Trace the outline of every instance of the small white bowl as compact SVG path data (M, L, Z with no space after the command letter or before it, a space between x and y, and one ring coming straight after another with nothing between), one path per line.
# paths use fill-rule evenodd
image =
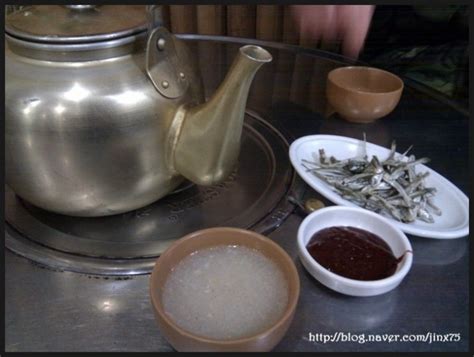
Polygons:
M329 288L344 294L355 296L371 296L383 294L397 287L410 270L413 258L412 247L406 235L398 228L393 225L385 218L377 214L361 208L353 207L334 206L320 209L307 216L300 225L298 232L298 252L303 265L311 275L321 283ZM318 263L309 253L306 247L312 236L318 231L335 226L351 226L369 231L383 239L390 247L397 258L405 253L394 274L384 279L368 281L357 280L344 277L328 270Z

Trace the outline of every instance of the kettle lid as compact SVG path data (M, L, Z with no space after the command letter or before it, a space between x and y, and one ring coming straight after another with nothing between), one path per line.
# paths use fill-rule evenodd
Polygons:
M7 33L18 38L30 41L52 43L85 43L116 39L147 31L147 14L145 5L38 5L36 6L28 6L7 16L5 27Z

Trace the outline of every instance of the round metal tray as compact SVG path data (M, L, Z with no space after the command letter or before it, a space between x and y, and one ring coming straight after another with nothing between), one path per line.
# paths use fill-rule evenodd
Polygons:
M6 247L19 254L51 268L93 274L120 275L142 274L150 272L157 257L175 240L193 231L214 226L227 226L251 229L261 233L267 233L280 225L293 209L293 205L286 201L286 194L290 189L295 196L305 188L301 181L296 178L288 157L288 143L277 130L253 112L247 111L246 115L239 161L234 171L225 182L211 187L203 187L185 183L171 194L144 208L115 216L87 218L66 216L48 212L33 206L17 197L12 190L6 187L6 216L7 226Z

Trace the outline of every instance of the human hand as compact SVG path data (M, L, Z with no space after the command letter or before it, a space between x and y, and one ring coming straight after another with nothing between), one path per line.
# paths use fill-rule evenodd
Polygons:
M301 39L305 42L313 42L317 44L320 40L323 44L339 41L342 41L342 54L348 57L357 59L362 48L369 28L375 6L371 5L293 5L289 7Z

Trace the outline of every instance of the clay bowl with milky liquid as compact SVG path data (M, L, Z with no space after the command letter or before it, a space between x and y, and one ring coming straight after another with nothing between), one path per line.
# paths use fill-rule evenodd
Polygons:
M242 229L223 227L216 227L197 231L187 235L173 243L157 260L150 278L150 296L156 320L162 334L177 351L235 352L270 351L277 345L286 333L293 318L300 292L300 282L296 267L289 255L277 244L268 238L252 231ZM203 337L182 329L165 313L162 301L163 290L169 273L182 259L199 250L213 247L219 245L241 245L258 251L272 260L281 271L287 281L288 291L288 302L280 318L270 327L254 335L248 337L231 340L220 340Z
M326 91L327 98L329 106L329 112L336 112L342 117L350 122L363 123L369 123L385 116L392 112L399 102L404 86L403 81L397 76L389 72L372 67L354 66L336 68L328 73Z

